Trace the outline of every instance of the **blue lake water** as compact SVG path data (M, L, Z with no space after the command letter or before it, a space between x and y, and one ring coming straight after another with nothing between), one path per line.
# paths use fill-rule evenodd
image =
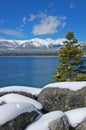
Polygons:
M5 57L1 56L3 57L0 57L0 87L9 86L17 85L22 86L20 85L25 86L38 87L38 88L42 87L47 84L51 82L54 82L53 77L54 74L56 70L56 65L58 65L58 58L55 56L51 57L53 56L30 56L22 57L24 56L17 57L19 56L14 56L8 57L10 56Z
M40 88L49 83L54 82L53 77L53 76L56 71L56 66L59 65L58 58L57 56L25 56L27 57L22 56L18 57L19 56L13 56L3 57L4 56L0 57L0 87L9 86L17 85L20 86L28 86ZM86 57L84 57L85 59L86 61Z

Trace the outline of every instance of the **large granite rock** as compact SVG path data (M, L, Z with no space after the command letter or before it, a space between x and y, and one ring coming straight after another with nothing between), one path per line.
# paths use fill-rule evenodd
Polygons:
M52 130L69 130L69 124L66 118L64 117L60 118L59 118L55 120L50 122L49 125L49 129Z
M66 89L58 88L59 87L53 88L48 88L50 87L43 89L43 91L39 94L38 99L39 102L42 103L43 106L46 111L60 110L65 111L77 108L86 107L86 87L83 88L79 90L75 91L70 90L65 88Z
M30 113L27 112L20 115L14 119L10 121L9 121L3 125L1 127L0 125L0 130L24 130L24 128L34 120L38 115L39 114L35 111L34 111ZM1 118L1 117L0 116L0 118Z

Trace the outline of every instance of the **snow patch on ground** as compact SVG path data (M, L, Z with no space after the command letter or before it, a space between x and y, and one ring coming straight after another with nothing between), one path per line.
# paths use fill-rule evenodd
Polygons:
M86 87L86 81L76 81L74 82L64 82L52 83L45 86L42 88L44 89L48 87L55 88L57 88L66 89L64 88L69 89L73 91L76 91L81 89L85 87Z
M23 96L19 94L7 94L1 97L0 98L0 104L3 102L9 103L12 102L23 102L32 104L38 109L42 109L42 104L35 100L31 98Z
M63 115L64 115L62 111L54 111L49 113L48 113L44 115L38 120L27 127L25 130L49 130L49 124L51 121L56 119L59 118L63 117Z
M30 112L29 113L33 111L38 111L36 109L32 104L22 103L16 102L18 103L10 103L0 106L0 125L2 125L11 120L12 120L17 117L17 116L26 112Z
M13 92L11 91L20 92L24 92L29 93L33 95L38 96L41 91L41 88L35 88L31 87L17 86L8 86L10 87L6 87L0 88L0 92Z

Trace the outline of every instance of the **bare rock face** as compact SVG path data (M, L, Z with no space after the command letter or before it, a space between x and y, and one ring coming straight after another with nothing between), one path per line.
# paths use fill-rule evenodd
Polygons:
M43 106L46 111L47 112L56 110L60 110L65 111L77 108L86 107L86 87L84 87L84 88L77 91L73 91L68 89L54 88L46 88L39 94L38 99L39 102L42 103Z
M35 111L34 111L30 113L27 112L20 115L14 119L10 121L9 121L3 125L1 127L0 125L0 130L24 130L26 126L30 124L38 115L39 114Z
M69 130L69 124L66 118L65 117L61 117L63 118L60 118L50 122L49 125L50 130Z

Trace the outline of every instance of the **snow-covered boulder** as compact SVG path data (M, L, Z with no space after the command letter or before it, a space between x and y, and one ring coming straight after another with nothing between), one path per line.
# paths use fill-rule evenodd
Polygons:
M46 114L45 114L40 118L31 124L27 126L25 130L86 130L86 108L77 108L79 109L75 109L64 112L60 111L56 111L50 112Z
M0 97L6 94L13 93L21 94L22 95L36 99L38 96L41 90L40 88L29 87L21 86L11 86L7 87L4 87L0 88Z
M24 96L23 96L19 94L7 94L1 97L0 98L0 104L7 103L8 103L12 102L10 103L15 102L15 103L18 102L23 102L33 104L36 108L40 110L41 108L42 110L42 104L35 100L31 98Z
M81 89L85 87L86 87L86 81L77 81L73 82L58 82L49 84L45 86L44 86L43 90L45 88L50 88L48 87L52 88L56 88L67 89L74 91L80 90Z
M54 111L49 113L48 113L44 115L39 119L35 122L28 126L27 127L25 130L50 130L50 125L48 124L52 121L56 120L57 118L57 120L63 117L64 115L65 114L61 111ZM59 127L58 130L60 130ZM65 128L64 130L66 130ZM52 129L51 128L51 130L52 130Z
M65 82L53 83L45 86L42 90L38 97L38 101L41 102L45 110L48 111L60 110L65 111L77 108L86 107L86 81L81 81L83 82Z
M86 130L86 118L74 129L77 130Z
M38 112L35 107L31 104L24 103L20 103L16 102L18 103L10 103L0 106L0 130L24 130L24 128L25 128L27 124L29 124L38 116Z
M76 128L77 128L80 123L81 125L84 120L85 122L85 126L86 124L86 119L85 121L86 117L86 106L85 108L81 108L70 110L64 113L64 114L68 121L71 127ZM79 129L82 130L84 129Z
M68 121L70 126L70 129L68 130L86 130L86 107L84 108L80 108L68 111L64 113L64 114Z
M49 125L50 130L69 130L69 124L66 118L64 117L60 118L59 118L50 122Z

